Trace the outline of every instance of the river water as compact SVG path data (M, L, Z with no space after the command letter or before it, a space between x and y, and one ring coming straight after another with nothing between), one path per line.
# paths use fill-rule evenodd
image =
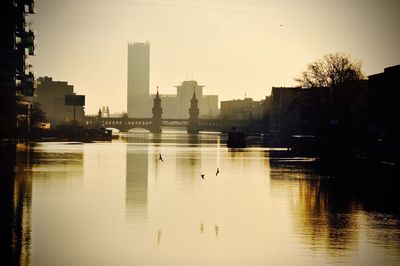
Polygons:
M191 136L176 131L158 135L138 132L124 135L110 143L42 143L18 148L15 171L2 169L1 204L2 225L1 248L5 262L27 265L333 265L400 265L400 217L397 188L390 179L378 174L368 178L351 172L346 178L321 172L313 158L286 157L283 150L257 147L242 149L228 149L219 134L202 134Z

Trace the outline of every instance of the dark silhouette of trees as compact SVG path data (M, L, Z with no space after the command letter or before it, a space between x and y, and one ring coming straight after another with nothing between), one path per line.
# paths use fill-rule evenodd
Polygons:
M300 77L294 80L299 83L301 87L305 88L320 87L335 87L346 82L360 80L364 79L361 69L361 62L356 60L352 60L349 55L342 53L334 53L332 54L326 54L323 58L311 63L307 66L307 70L302 73Z
M308 65L306 71L303 72L300 77L295 79L301 86L304 90L295 100L293 104L300 111L303 132L317 136L319 142L318 146L322 156L335 158L339 154L343 155L359 144L365 128L364 114L365 100L367 89L366 82L361 70L361 62L350 59L350 56L343 53L335 53L326 55L322 58Z
M41 107L41 104L38 102L34 101L32 105L31 114L31 125L34 126L38 123L42 122L46 122L47 120L46 116L44 112Z

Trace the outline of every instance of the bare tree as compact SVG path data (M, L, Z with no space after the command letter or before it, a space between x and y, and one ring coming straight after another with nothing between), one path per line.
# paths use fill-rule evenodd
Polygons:
M31 113L31 123L33 127L36 123L42 122L46 122L47 120L45 112L43 111L40 103L36 101L33 101Z
M302 72L301 76L295 79L303 88L320 87L334 87L338 85L342 84L347 81L351 81L360 80L364 78L364 77L361 71L361 62L356 60L351 60L350 56L346 54L342 53L335 53L326 55L321 59L309 64L306 71Z

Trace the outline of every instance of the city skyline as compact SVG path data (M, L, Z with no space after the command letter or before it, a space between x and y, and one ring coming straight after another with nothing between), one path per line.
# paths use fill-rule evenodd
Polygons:
M158 85L162 94L173 93L176 85L185 80L194 79L207 86L205 94L219 94L219 100L242 99L244 94L257 100L269 95L273 86L296 86L294 79L306 68L307 64L326 54L339 51L350 54L352 58L362 61L364 74L368 76L386 67L398 64L400 60L400 52L397 47L400 42L400 34L397 29L400 25L400 4L396 1L353 1L349 3L342 1L298 1L215 1L155 1L121 0L110 3L106 1L56 1L41 0L36 3L39 12L32 17L37 38L37 55L31 59L35 76L52 76L56 80L64 80L73 85L78 93L87 95L86 113L96 113L100 106L110 106L111 112L126 111L127 71L127 42L149 41L152 47L152 55L150 61L150 93L154 93Z

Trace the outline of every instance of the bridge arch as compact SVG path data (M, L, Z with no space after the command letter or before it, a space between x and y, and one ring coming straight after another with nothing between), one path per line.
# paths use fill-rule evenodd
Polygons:
M165 127L184 127L188 128L190 126L187 119L162 119L161 122L154 123L153 118L130 118L126 117L114 118L103 118L96 116L85 116L85 124L88 126L102 126L108 128L113 128L117 129L121 132L126 132L133 129L138 128L149 130L151 132L156 133L160 133L160 128ZM256 120L252 122L240 120L212 119L198 119L196 123L196 132L203 131L228 132L234 126L240 130L261 130L263 123L260 121Z

